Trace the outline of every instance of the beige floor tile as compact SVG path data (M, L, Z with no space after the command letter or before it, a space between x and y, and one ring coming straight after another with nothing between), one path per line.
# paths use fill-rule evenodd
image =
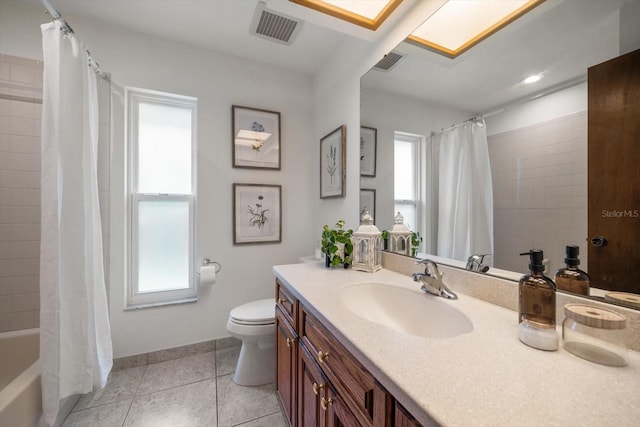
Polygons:
M170 427L215 427L217 414L216 407L216 383L214 378L207 380L173 388L158 392L136 397L133 402L125 423L124 427L144 427L148 426L159 427L163 426Z
M268 415L278 412L280 408L275 393L275 383L262 386L250 387L237 386L232 380L232 375L217 377L218 397L218 427L230 427Z
M235 372L236 367L241 347L236 346L216 351L216 375L219 376L230 374Z
M73 412L119 401L124 401L131 402L141 381L144 372L146 367L141 367L126 369L113 372L110 374L106 385L104 388L82 396L74 408Z
M61 427L120 427L124 421L130 405L130 401L123 401L71 413L66 419Z
M215 377L215 353L211 352L148 365L137 394L141 395L150 393Z
M289 426L283 414L279 411L275 413L238 425L238 427L289 427Z

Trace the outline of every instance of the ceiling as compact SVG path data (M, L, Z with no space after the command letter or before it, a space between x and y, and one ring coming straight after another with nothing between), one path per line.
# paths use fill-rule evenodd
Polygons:
M370 71L362 79L363 86L417 98L475 113L481 113L521 97L584 75L587 67L617 56L619 51L619 10L625 3L640 3L640 0L548 0L540 6L455 59L450 59L403 42L395 51L406 56L389 72ZM115 26L211 50L248 58L313 75L345 38L354 37L373 43L401 17L410 11L417 0L405 0L376 33L284 0L266 0L267 9L305 22L292 45L287 46L250 35L249 29L258 0L50 0L73 28L75 17L87 17ZM531 73L542 73L546 76L538 83L526 87L519 82ZM40 0L25 0L38 5Z

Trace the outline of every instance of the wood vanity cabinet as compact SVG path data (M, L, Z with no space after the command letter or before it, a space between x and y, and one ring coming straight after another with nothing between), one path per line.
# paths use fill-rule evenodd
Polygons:
M324 326L306 307L293 297L291 292L276 279L277 306L276 311L277 335L277 391L283 408L292 426L305 427L361 426L368 427L413 427L419 425L393 398L360 363Z
M276 288L276 293L277 297L276 306L276 342L277 376L276 380L277 390L277 394L280 400L282 406L289 420L296 420L297 392L296 394L297 382L298 338L295 327L297 318L297 301L277 281Z

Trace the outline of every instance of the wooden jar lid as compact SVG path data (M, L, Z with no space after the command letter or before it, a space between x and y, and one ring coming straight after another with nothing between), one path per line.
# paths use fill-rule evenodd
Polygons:
M600 329L624 329L626 326L626 317L615 312L598 307L580 304L565 304L564 308L566 317L574 320L579 323L592 327Z
M640 295L632 293L620 292L607 292L605 295L605 300L618 303L636 308L640 308Z

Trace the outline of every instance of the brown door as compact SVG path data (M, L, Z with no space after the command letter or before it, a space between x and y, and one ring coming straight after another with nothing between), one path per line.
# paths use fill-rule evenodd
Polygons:
M588 263L591 285L603 289L640 293L640 49L590 68L588 74Z

